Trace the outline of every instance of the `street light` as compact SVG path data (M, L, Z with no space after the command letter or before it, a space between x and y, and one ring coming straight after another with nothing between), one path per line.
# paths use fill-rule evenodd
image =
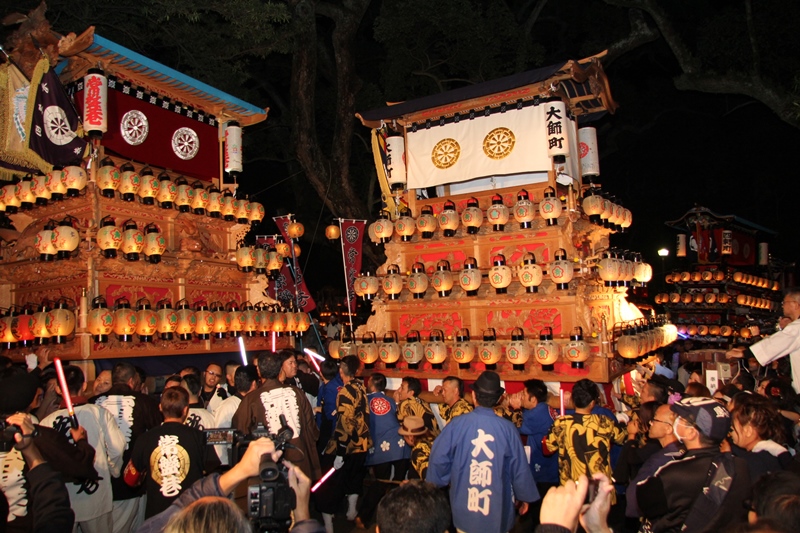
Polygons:
M665 265L666 256L667 258L669 255L669 249L665 248L660 248L657 252L657 253L661 259L662 266L662 270L661 273L662 279L665 274L666 270Z

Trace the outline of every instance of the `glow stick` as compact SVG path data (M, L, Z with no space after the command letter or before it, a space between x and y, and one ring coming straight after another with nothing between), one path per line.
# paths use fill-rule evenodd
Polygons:
M59 385L62 391L62 395L66 405L69 415L72 428L77 429L79 425L75 415L68 387L66 381L62 365L60 358L54 358L54 359Z
M310 490L312 493L316 491L327 479L331 477L336 470L335 468L331 468Z
M247 366L248 363L247 358L247 354L244 343L243 337L239 336L238 339L239 347L243 366Z
M271 350L274 354L276 351L276 339L277 333L273 331L272 334L272 350Z
M320 361L325 361L325 358L312 350L308 348L305 348L304 351L307 354Z
M560 389L560 416L565 416L564 392L565 391L561 390Z

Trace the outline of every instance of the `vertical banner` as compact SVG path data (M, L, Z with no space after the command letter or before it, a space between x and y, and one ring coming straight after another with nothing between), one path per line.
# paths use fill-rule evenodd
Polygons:
M356 296L354 290L354 282L361 269L362 259L362 246L364 230L366 222L365 220L350 220L340 219L343 260L345 271L345 275L347 286L348 309L353 310L356 304Z
M299 309L306 313L310 312L316 308L316 304L313 298L310 294L306 286L301 269L298 264L292 264L292 257L287 257L288 261L284 261L284 265L281 271L280 278L284 278L285 282L285 290L291 290L292 298L292 302L297 297ZM293 241L288 235L287 231L288 225L292 222L291 216L272 217L281 233L287 243L293 246ZM276 295L281 290L276 281Z

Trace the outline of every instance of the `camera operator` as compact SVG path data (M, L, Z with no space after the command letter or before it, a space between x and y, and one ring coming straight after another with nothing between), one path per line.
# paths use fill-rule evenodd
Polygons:
M250 443L240 462L221 475L216 473L207 476L196 482L176 499L168 509L146 521L139 529L137 533L159 533L163 531L191 531L195 533L226 531L241 532L236 526L241 526L243 514L230 516L231 520L227 524L212 523L208 518L207 507L220 504L218 498L227 498L239 484L260 473L262 456L268 453L275 462L280 458L281 452L276 451L273 441L267 438L261 438ZM296 505L294 511L294 525L290 533L324 533L324 529L317 521L310 519L309 507L310 493L310 480L299 467L283 461L288 468L288 483L296 495ZM200 515L204 515L205 521L197 520Z

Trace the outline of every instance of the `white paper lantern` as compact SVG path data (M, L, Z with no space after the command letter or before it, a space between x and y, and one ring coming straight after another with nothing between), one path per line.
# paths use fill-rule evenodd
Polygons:
M242 161L243 157L242 150L242 129L238 122L232 121L226 124L225 129L225 150L224 154L225 160L225 165L224 170L229 173L234 172L243 172Z
M107 108L108 104L107 83L107 79L103 70L98 68L90 68L84 78L83 125L84 129L90 137L99 138L108 131L108 117Z
M391 136L386 139L387 163L387 180L392 190L403 190L405 186L406 180L405 148L405 142L403 136Z

